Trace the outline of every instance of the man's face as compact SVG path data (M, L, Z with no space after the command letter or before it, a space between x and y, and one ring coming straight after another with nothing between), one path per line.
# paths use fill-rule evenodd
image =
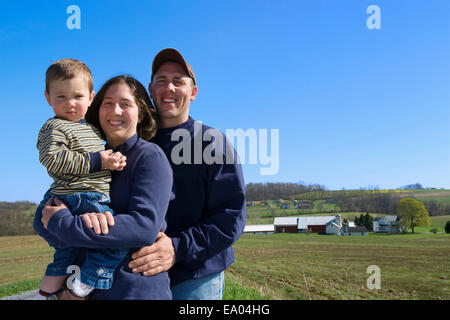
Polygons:
M153 79L149 86L149 91L154 103L156 106L162 121L162 127L170 127L178 125L185 122L188 118L190 101L194 101L197 91L197 87L193 84L193 80L188 76L181 65L175 62L166 62L162 64L154 75Z

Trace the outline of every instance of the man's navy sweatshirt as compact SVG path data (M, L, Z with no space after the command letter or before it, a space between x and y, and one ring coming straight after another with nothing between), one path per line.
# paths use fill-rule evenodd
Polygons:
M202 124L189 117L188 121L175 127L159 129L152 141L164 151L173 169L175 199L170 202L167 214L167 225L166 234L171 238L176 254L176 263L169 271L171 286L189 279L198 279L225 270L234 262L234 254L232 245L241 235L245 226L246 217L245 200L245 186L241 167L235 150L227 141L224 135L218 130Z

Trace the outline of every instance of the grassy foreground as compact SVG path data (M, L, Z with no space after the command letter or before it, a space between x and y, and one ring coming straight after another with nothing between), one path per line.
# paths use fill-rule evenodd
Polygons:
M235 246L237 260L228 271L229 278L244 287L256 290L271 299L370 299L450 299L450 234L418 234L392 235L372 234L368 236L348 236L292 234L274 234L272 235L243 235ZM366 272L370 265L378 265L381 273L381 289L367 289L367 281L371 274Z
M0 297L6 296L33 289L37 289L44 273L46 265L52 260L53 251L44 240L37 236L11 236L7 237L0 237Z
M224 299L246 299L250 300L277 299L450 299L450 235L442 234L377 235L361 236L344 236L293 234L274 234L272 235L245 235L234 245L236 261L226 272L226 286ZM0 297L6 296L37 288L46 266L52 258L53 251L39 236L15 236L13 237L0 237ZM378 265L381 271L381 289L368 289L366 285L369 275L366 268L371 265Z

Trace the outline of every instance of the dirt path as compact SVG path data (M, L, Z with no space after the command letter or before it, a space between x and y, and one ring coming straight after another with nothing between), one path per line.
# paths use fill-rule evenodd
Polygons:
M35 290L27 291L16 295L0 298L0 300L37 300L38 295L38 291L37 289Z

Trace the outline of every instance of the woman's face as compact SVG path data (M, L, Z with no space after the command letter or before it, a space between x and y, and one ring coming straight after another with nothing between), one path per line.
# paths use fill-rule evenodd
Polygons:
M138 122L139 122L139 111L133 95L129 86L124 83L119 83L113 85L106 90L99 112L99 116L100 124L106 136L108 143L112 147L116 147L125 142L135 134Z

